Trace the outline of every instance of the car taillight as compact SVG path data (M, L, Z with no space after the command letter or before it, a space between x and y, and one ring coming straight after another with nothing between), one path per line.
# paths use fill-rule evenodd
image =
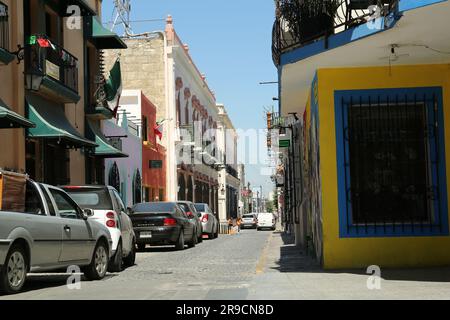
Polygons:
M107 218L110 219L115 219L115 215L114 212L108 212L106 215Z
M209 218L208 215L206 215L202 217L202 222L207 222Z
M177 224L177 223L176 219L170 218L165 218L164 221L164 226L173 226Z
M107 214L106 212L106 217L108 220L106 222L106 226L111 228L115 228L117 224L115 220L115 216L116 217L114 212L108 212Z
M115 228L116 227L116 223L115 220L109 220L106 222L106 226L111 228Z

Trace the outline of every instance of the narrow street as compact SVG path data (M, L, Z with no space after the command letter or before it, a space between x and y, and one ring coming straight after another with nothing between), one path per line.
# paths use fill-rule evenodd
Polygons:
M250 286L256 274L256 269L268 240L272 232L258 232L254 230L245 230L237 235L222 235L216 240L205 240L194 248L176 252L172 247L147 247L147 251L137 254L136 265L118 274L110 274L102 281L88 282L83 280L80 290L69 290L66 286L68 275L30 275L27 283L24 288L24 293L8 297L0 297L0 299L92 299L160 299L164 300L228 299L246 299L248 295Z
M69 276L64 274L41 275L37 274L30 275L23 293L12 296L2 296L0 300L82 300L86 299L115 300L286 300L335 299L448 299L450 295L450 268L382 270L381 288L377 290L368 290L367 285L368 275L365 270L323 271L312 258L301 253L292 243L292 238L281 232L245 230L236 235L222 235L216 240L205 240L194 248L181 251L176 251L170 247L152 247L137 256L136 265L118 274L110 274L102 281L89 282L82 280L80 290L69 290L66 285Z

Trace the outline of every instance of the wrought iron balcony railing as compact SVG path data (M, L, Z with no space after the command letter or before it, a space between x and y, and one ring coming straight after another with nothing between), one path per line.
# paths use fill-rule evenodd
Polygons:
M339 33L377 18L381 17L385 17L397 10L399 0L287 0L276 0L276 19L273 26L272 41L272 50L273 62L277 67L280 63L280 58L282 53L304 46L318 40L323 39L327 40L329 36ZM329 43L325 41L325 47Z
M230 165L226 165L226 169L227 173L236 178L238 178L238 173L236 169Z
M26 74L36 76L46 76L72 90L73 92L78 93L78 59L63 48L44 35L32 35L25 47L25 62Z
M9 25L8 6L0 1L0 48L4 49L9 51Z

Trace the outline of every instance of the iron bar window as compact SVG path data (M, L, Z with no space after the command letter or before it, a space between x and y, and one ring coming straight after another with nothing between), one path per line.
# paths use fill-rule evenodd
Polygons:
M443 125L442 104L436 92L419 89L415 93L412 89L404 93L388 94L381 93L377 94L372 93L340 96L337 124L341 139L338 143L340 147L341 159L341 178L339 192L344 195L340 200L341 230L341 234L351 236L378 235L400 235L404 234L417 235L441 234L448 231L447 202L445 178L445 160L443 144Z
M8 6L2 2L0 2L0 48L4 49L9 51L9 17Z

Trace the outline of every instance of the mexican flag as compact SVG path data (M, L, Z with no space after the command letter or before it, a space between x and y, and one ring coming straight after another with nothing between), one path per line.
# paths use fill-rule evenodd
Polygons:
M162 140L163 132L163 123L166 121L164 120L157 122L155 126L154 127L154 134L161 140Z
M110 71L110 76L105 85L106 99L109 107L113 112L115 117L116 117L119 106L120 97L122 92L121 71L120 63L120 59L117 59Z

